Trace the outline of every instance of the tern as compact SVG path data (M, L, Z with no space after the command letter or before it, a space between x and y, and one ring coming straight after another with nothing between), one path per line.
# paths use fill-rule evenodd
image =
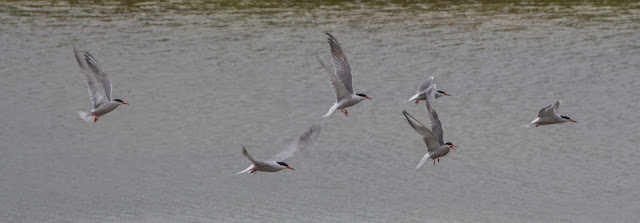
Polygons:
M553 104L550 104L540 110L536 118L528 124L523 126L524 127L528 128L534 125L537 127L541 125L545 125L562 123L567 122L572 122L576 123L576 121L567 116L563 116L558 114L557 110L561 102L562 101L557 101Z
M366 99L373 99L362 93L355 94L353 89L351 67L346 56L343 51L337 39L331 33L324 33L328 36L328 40L331 50L333 66L335 70L335 74L321 61L318 55L318 60L329 76L331 85L336 95L336 101L326 114L322 117L327 117L333 114L338 108L343 112L345 116L349 116L346 108L357 104Z
M90 54L84 51L78 51L74 46L74 53L77 61L88 82L88 87L90 99L93 103L93 108L90 112L82 111L78 111L78 114L87 122L97 122L99 117L114 110L121 104L128 105L128 103L120 99L112 99L111 95L112 85L108 76L99 65L96 59Z
M317 137L320 131L320 126L314 124L309 130L302 135L295 141L288 145L284 150L272 157L268 160L256 160L249 154L244 146L242 150L244 156L252 163L249 167L244 170L235 174L239 174L247 172L251 175L255 174L257 171L268 172L277 172L284 169L288 169L295 170L283 161L288 158L292 156L299 151L303 150L310 146Z
M442 125L436 112L433 108L432 102L435 98L435 91L434 91L436 84L428 88L427 93L426 105L431 125L431 131L429 129L418 121L405 110L402 111L404 115L411 127L415 130L417 134L421 136L427 147L427 152L420 161L414 170L417 170L426 163L427 160L431 158L435 166L436 160L439 162L439 158L445 156L451 149L455 150L455 146L450 142L444 142L443 137L443 130Z
M420 100L426 100L426 92L427 88L431 85L431 83L435 77L431 76L418 88L417 93L408 100L403 103L409 102L415 100L415 104L418 104ZM437 90L435 94L435 98L438 98L444 96L451 96L451 95L443 91L439 90Z

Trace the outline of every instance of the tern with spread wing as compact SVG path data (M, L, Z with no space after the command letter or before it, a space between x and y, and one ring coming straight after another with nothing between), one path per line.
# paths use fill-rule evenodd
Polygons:
M74 46L74 53L77 61L88 82L88 87L90 99L93 104L93 108L90 112L82 111L78 111L78 114L87 122L97 122L99 117L114 110L120 105L127 105L129 104L120 99L112 99L111 95L112 85L107 74L102 69L95 58L87 52L83 51L78 51Z
M353 89L351 67L346 56L343 51L337 39L331 33L325 33L328 37L328 41L331 49L332 61L335 71L334 73L321 61L318 55L318 60L329 76L331 85L336 95L336 101L327 113L322 117L327 117L333 114L338 108L343 112L345 116L349 116L346 108L357 104L366 99L373 99L362 93L355 94Z
M252 163L249 167L244 170L235 174L239 174L247 172L252 175L258 171L267 172L277 172L284 169L288 169L295 170L283 161L288 158L292 156L296 153L305 149L310 146L317 137L320 131L320 127L317 125L313 125L309 130L302 135L295 141L288 145L284 150L272 157L268 160L256 160L249 154L244 146L242 151L244 156Z
M443 130L442 125L436 112L433 108L432 102L435 100L435 84L427 89L427 93L426 106L431 125L431 130L418 121L405 110L402 111L404 115L411 127L415 130L417 134L421 136L427 147L427 152L420 161L414 170L418 170L421 166L425 164L428 159L432 159L435 166L436 160L439 162L439 158L445 156L451 149L455 150L455 146L450 142L444 142L443 137Z
M550 104L540 110L537 117L528 124L523 126L524 127L528 128L534 125L537 127L541 125L545 125L562 123L567 122L578 122L573 120L567 116L563 116L558 114L557 110L561 102L562 101L557 101L553 104Z
M429 86L430 86L432 81L433 81L434 77L432 76L427 79L418 89L416 95L412 96L409 100L405 101L405 103L407 102L414 101L415 99L415 104L418 104L420 100L426 100L426 91ZM440 90L437 90L435 94L435 98L438 98L444 96L451 96L451 95Z

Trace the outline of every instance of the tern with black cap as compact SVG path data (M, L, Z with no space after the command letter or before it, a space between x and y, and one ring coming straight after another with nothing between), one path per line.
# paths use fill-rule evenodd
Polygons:
M373 99L364 94L360 93L355 94L353 89L351 68L347 58L342 49L337 39L331 33L325 33L328 37L328 41L331 49L332 61L335 72L333 72L330 68L326 66L318 56L318 59L321 65L325 70L330 78L331 85L336 95L336 101L327 113L322 117L327 117L333 114L339 108L345 116L348 116L348 112L346 108L357 104L362 101L368 99Z
M455 146L450 142L444 142L443 137L443 130L442 125L436 112L433 108L432 104L435 99L435 90L436 84L428 88L426 92L427 93L426 106L431 125L431 130L421 123L407 112L403 109L403 114L416 133L421 136L427 147L427 152L420 161L414 170L418 170L421 166L425 164L428 159L432 159L435 166L436 160L439 162L439 158L447 155L450 150L451 149L455 150Z
M82 111L78 111L78 114L87 122L97 122L99 117L114 110L120 105L128 105L128 103L120 99L111 99L112 85L108 76L100 66L95 58L87 52L83 51L78 51L74 46L74 53L77 61L83 73L87 79L90 99L93 104L93 108L90 112Z
M524 127L528 128L535 125L535 127L542 125L559 124L557 123L573 122L575 123L578 122L572 119L567 116L559 115L557 111L561 101L557 101L553 104L550 104L540 110L537 117L528 124L523 126Z
M252 175L259 171L266 172L277 172L286 169L295 170L283 161L292 156L296 153L310 147L313 142L317 137L320 131L320 127L317 125L312 125L312 127L302 135L295 141L289 144L284 150L267 160L256 160L249 154L244 146L242 150L243 155L251 162L250 166L244 170L235 174L239 174L247 172Z
M408 100L403 103L409 102L415 100L415 104L418 104L420 100L426 100L427 96L426 95L426 91L428 87L430 87L432 80L433 82L434 77L432 76L431 76L418 88L417 93ZM451 96L451 95L443 91L439 90L437 90L435 94L435 98L438 98L444 96Z

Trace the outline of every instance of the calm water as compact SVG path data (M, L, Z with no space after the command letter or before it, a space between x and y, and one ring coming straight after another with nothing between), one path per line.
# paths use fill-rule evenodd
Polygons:
M0 11L0 222L465 222L640 222L640 149L640 4L613 0L606 4L539 2L504 3L500 1L412 3L400 2L353 3L268 1L264 2L191 1L158 3L133 1L110 2L2 1ZM404 108L426 123L425 105L402 104L427 76L434 76L439 88L454 96L438 99L436 105L445 129L445 139L458 146L436 166L428 164L418 171L412 170L423 155L425 146L400 114ZM328 119L321 119L335 99L325 74L314 57L316 53L329 62L329 51L324 32L332 32L340 41L354 69L355 89L374 98L349 109L348 119L338 112ZM74 111L90 109L85 82L71 51L73 46L91 52L111 76L115 96L130 103L101 118L97 124L86 125ZM297 170L251 176L234 174L250 165L240 152L243 144L258 158L268 158L316 122L324 128L313 149L286 161ZM561 113L579 122L528 129L519 127L533 119L541 107L562 99Z

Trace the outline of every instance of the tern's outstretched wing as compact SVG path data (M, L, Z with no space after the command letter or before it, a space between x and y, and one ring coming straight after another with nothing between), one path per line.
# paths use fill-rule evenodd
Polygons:
M434 78L435 77L431 76L419 87L417 91L417 95L425 94L427 89L431 84Z
M426 93L427 95L426 101L426 105L429 116L429 117L431 124L431 129L433 133L437 136L440 146L444 146L443 134L443 130L442 125L436 112L433 105L434 100L435 102L436 84L435 84L428 88Z
M557 101L553 104L550 104L540 110L538 114L538 117L551 117L556 115L557 114L557 110L561 102L562 101Z
M330 45L332 56L332 60L336 75L347 90L351 94L355 93L354 92L352 84L352 77L351 68L347 58L342 49L337 39L333 35L329 33L324 33L329 36L328 41Z
M349 98L351 94L349 92L340 81L340 80L330 69L330 68L325 65L322 61L319 56L317 56L318 60L327 73L327 74L330 78L330 83L334 92L336 95L336 102L340 102L344 99L348 99Z
M244 146L243 147L242 152L245 157L253 164L255 165L255 164L259 162L257 161L249 154Z
M270 160L273 161L283 161L288 158L292 156L296 153L305 149L309 147L317 137L320 132L320 125L312 125L309 130L302 135L295 141L288 145L284 150L273 156Z
M409 123L411 127L415 130L417 134L421 136L427 147L427 151L428 153L432 153L436 151L441 149L437 136L430 130L418 121L405 110L403 110L403 113L405 117Z
M111 91L112 85L107 74L102 70L97 61L92 55L87 52L83 51L78 51L74 46L74 53L77 61L88 82L88 87L89 91L90 99L93 103L94 109L99 107L101 105L111 101Z

